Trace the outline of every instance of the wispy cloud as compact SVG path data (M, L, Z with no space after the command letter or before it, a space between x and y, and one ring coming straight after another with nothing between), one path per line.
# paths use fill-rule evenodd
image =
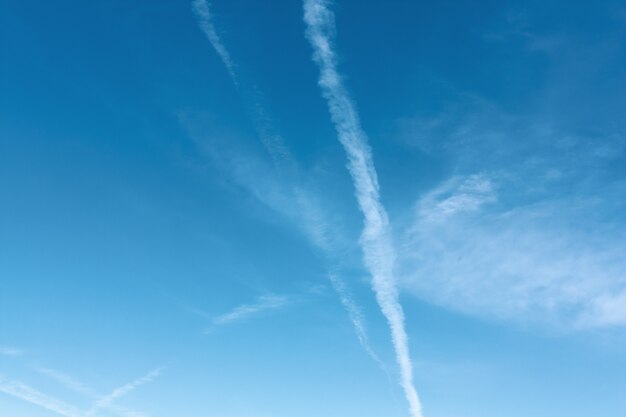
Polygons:
M255 303L249 304L244 304L236 307L231 311L212 318L211 325L205 332L209 332L216 328L248 320L253 317L262 313L283 308L289 303L289 298L285 296L270 295L259 296Z
M240 81L234 70L235 64L230 54L217 33L214 24L209 2L205 0L194 0L192 6L200 27L219 56L230 75L233 82L238 89L248 111L252 114L252 118L260 140L270 155L275 165L279 168L290 170L296 169L294 158L281 135L276 130L274 124L269 116L265 106L261 104L262 100L262 95L256 87L246 88L246 84L240 86Z
M285 141L277 129L264 104L263 96L256 86L245 83L241 85L234 71L234 62L215 29L209 3L205 0L194 0L192 5L200 26L228 70L249 113L256 130L257 136L272 160L272 167L263 167L263 163L250 155L244 163L241 156L233 159L238 161L226 169L232 171L238 181L269 207L288 217L297 223L314 245L328 253L331 244L330 227L316 196L302 181L303 172ZM240 167L250 165L265 172L250 173L250 167L243 172ZM259 184L261 178L265 179L263 184ZM220 155L216 160L223 160ZM209 143L209 148L214 145Z
M626 181L623 170L625 134L622 126L594 126L596 133L582 134L557 121L563 116L529 112L523 115L509 114L493 102L471 95L460 94L433 119L418 118L402 122L408 142L450 163L454 168L454 173L417 198L409 217L412 221L400 226L404 234L398 260L402 287L428 301L467 314L488 318L555 327L560 331L626 325L626 315L620 307L621 296L626 289L626 223L622 214L626 209L623 199L615 197L626 193Z
M50 368L39 366L33 366L33 369L39 373L57 382L66 388L82 395L88 398L94 398L98 396L95 391L75 378L64 373Z
M113 404L113 402L141 386L149 383L159 377L164 369L164 367L159 367L149 372L145 375L135 380L125 384L115 389L110 393L95 401L91 408L87 413L87 416L92 416L96 414L99 409L108 408Z
M22 350L14 347L6 346L0 346L0 355L9 356L20 356L24 353L23 352Z
M436 222L444 221L448 218L460 213L471 213L480 210L482 206L496 201L495 187L492 179L483 174L475 174L465 178L453 177L445 182L445 183L426 195L420 202L418 209L420 217L425 221Z
M222 59L250 112L259 138L272 160L274 170L268 168L262 173L251 174L248 167L245 173L241 172L239 163L230 168L240 183L251 191L258 199L269 207L293 221L315 247L331 258L337 257L337 244L341 239L336 227L331 227L328 213L322 209L319 199L319 193L315 193L302 182L303 172L281 135L277 131L263 103L262 96L256 87L252 86L251 90L246 88L246 83L242 86L232 70L234 65L230 55L218 36L213 25L208 3L204 0L195 0L193 5L201 27ZM375 354L367 344L363 344L364 330L363 320L360 319L361 327L356 329L357 336L368 354L374 358ZM261 168L264 164L249 160L243 165ZM358 306L352 300L351 305L355 310ZM224 159L220 156L216 161ZM380 359L375 360L381 365ZM261 178L265 179L260 183Z
M413 417L418 417L422 415L420 402L413 384L412 367L409 353L408 338L404 325L404 313L398 299L398 294L393 274L393 268L395 255L390 236L387 214L380 201L378 181L366 135L362 130L356 109L342 82L336 67L336 57L332 45L335 30L334 15L328 8L328 2L323 0L304 0L304 19L307 26L306 35L314 50L314 60L320 68L319 84L326 99L340 140L348 156L348 165L354 184L359 206L365 218L365 227L360 242L364 253L365 263L372 276L372 281L378 302L391 327L392 337L398 363L400 367L401 381Z
M626 232L611 213L611 203L598 195L568 195L526 202L513 182L500 179L501 197L491 188L470 191L465 185L479 178L486 184L493 182L481 174L451 180L421 198L417 204L414 223L404 237L400 259L403 287L432 302L469 314L494 318L557 325L563 328L581 328L626 325L626 309L622 308L626 286ZM615 184L608 195L622 195L626 188ZM455 210L447 210L450 200L467 202L455 206ZM509 203L511 190L515 192L516 204Z
M65 417L84 417L84 413L75 407L40 392L18 381L9 380L0 375L0 392L4 392L4 393L38 406L52 412Z
M353 296L347 287L344 281L335 275L331 273L329 277L333 288L337 293L341 302L345 309L352 323L359 342L362 347L371 358L386 372L387 372L386 366L372 348L368 336L363 312L361 308L355 301Z
M235 66L228 51L222 42L213 23L213 19L210 7L210 3L206 0L193 0L192 7L194 12L198 20L198 24L219 56L230 75L234 83L237 84L237 79L235 70Z
M328 207L333 207L334 202L329 202L320 191L322 187L317 180L306 174L292 158L290 162L281 163L279 159L274 158L270 161L261 153L251 151L246 141L236 134L213 123L210 116L200 113L186 112L180 114L179 118L182 126L186 128L190 137L211 161L213 166L227 175L228 181L245 190L265 207L288 220L315 248L334 259L348 251L345 234L341 232L341 228L337 212L331 212Z

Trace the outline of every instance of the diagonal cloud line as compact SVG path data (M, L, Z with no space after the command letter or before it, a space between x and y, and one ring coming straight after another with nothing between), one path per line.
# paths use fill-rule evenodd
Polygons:
M0 346L0 355L8 356L12 356L17 357L15 356L20 356L24 353L23 352L22 350L14 347L8 346Z
M64 387L70 390L92 399L98 397L95 391L73 377L54 369L53 369L36 365L31 368L41 374L57 382Z
M39 366L31 366L35 371L50 378L70 390L82 395L86 398L93 400L102 397L91 388L73 377L55 369ZM125 417L143 417L144 413L113 404L109 404L101 408L103 408Z
M8 380L0 375L0 392L10 395L65 417L84 417L83 413L75 407L42 393L18 381Z
M263 145L270 155L275 165L295 171L295 163L290 151L284 142L283 138L273 129L271 121L267 115L263 105L261 105L261 93L253 86L249 89L244 89L240 88L239 78L234 70L235 64L226 47L217 33L213 20L210 3L206 0L193 0L192 5L192 10L196 16L199 27L205 34L213 48L220 57L230 76L232 81L239 92L248 110L254 115L253 120L258 135ZM253 96L252 104L246 97Z
M266 295L258 298L257 302L250 304L244 304L237 307L227 313L214 317L211 321L211 326L204 333L208 333L214 328L227 325L234 323L243 321L257 314L267 311L279 309L287 305L289 301L287 297L274 295Z
M344 307L354 328L359 343L369 356L387 373L387 370L383 362L373 350L370 344L364 320L364 316L362 310L353 297L343 280L331 273L329 279L333 288L338 295L341 303Z
M341 302L349 317L360 345L370 357L380 368L385 375L387 379L391 397L396 401L398 401L392 388L393 383L389 369L387 365L372 348L370 343L364 316L361 307L357 304L345 282L331 272L329 279L333 288L338 295Z
M91 408L86 415L88 416L92 416L99 410L103 408L109 408L114 401L143 385L151 382L160 376L165 367L163 366L149 372L145 375L135 380L121 386L115 389L109 394L95 401Z
M354 183L357 200L364 217L364 229L360 239L366 266L372 276L372 282L378 303L391 328L392 338L400 371L401 381L409 406L412 417L422 417L421 405L413 383L413 372L409 353L408 338L404 324L404 313L399 301L398 291L395 282L393 272L395 253L391 240L387 214L380 201L378 181L366 135L362 130L356 109L342 82L336 67L336 57L331 44L335 32L334 15L328 8L328 0L304 0L304 20L306 24L306 36L314 50L313 58L320 70L319 85L328 104L332 120L338 133L338 137L348 156L348 167Z
M192 4L192 9L198 20L198 24L219 56L226 68L232 80L236 86L238 84L235 70L235 66L228 51L222 42L215 28L210 7L210 3L206 0L194 0Z

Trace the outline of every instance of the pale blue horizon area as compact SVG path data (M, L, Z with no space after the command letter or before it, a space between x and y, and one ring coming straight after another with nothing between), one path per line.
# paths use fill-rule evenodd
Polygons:
M211 0L209 7L214 40L203 31L202 19L187 0L5 2L0 5L0 417L202 417L410 417L388 325L374 294L359 240L364 224L345 156L318 81L320 73L307 38L302 1ZM394 275L404 313L415 385L426 417L623 417L626 406L626 7L620 1L487 2L338 0L327 4L335 14L337 67L371 148L393 245Z

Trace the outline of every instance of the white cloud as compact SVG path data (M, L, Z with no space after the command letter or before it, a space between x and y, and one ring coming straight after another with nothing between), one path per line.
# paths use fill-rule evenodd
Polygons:
M608 291L596 296L590 300L586 309L579 316L577 324L583 327L597 327L626 326L626 282L621 287L622 289L615 292Z
M626 286L626 233L622 224L612 222L606 211L612 205L598 196L583 198L542 199L536 202L512 205L500 204L493 188L485 187L488 192L468 192L467 181L475 181L476 176L470 176L465 181L457 179L444 185L447 195L438 189L421 198L417 205L415 222L403 240L401 259L403 288L432 302L474 315L521 321L531 321L575 328L626 324L626 309L622 308ZM498 185L503 193L519 191L510 189L515 184L505 182ZM615 186L609 195L620 195L625 191L623 186ZM458 201L464 204L445 204L446 201ZM485 185L490 180L481 176Z
M88 398L93 398L98 396L93 390L83 383L79 381L73 377L66 374L57 370L45 367L38 366L34 366L33 369L41 374L46 376L59 383L66 388L70 390L83 395Z

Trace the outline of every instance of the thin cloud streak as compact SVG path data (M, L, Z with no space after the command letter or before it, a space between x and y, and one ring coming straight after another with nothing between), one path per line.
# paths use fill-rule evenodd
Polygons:
M151 382L160 376L164 368L165 367L160 367L151 371L145 375L135 380L121 386L115 389L109 394L94 402L92 407L86 415L90 416L94 415L99 409L108 408L111 406L114 401L141 386Z
M13 347L5 346L0 346L0 355L9 356L20 356L23 354L22 350Z
M376 353L371 346L368 335L364 315L361 308L357 303L344 281L334 274L330 274L329 279L333 288L338 295L341 302L349 317L360 345L371 359L378 365L388 380L391 396L396 400L393 390L390 388L394 385L387 365L382 360Z
M259 139L270 156L276 173L286 182L286 186L282 193L283 202L280 208L266 197L260 196L256 186L260 177L266 178L274 172L264 173L252 179L253 183L249 184L250 178L241 178L243 184L263 202L272 208L292 218L296 218L299 226L315 246L330 255L333 251L330 246L337 239L330 236L331 228L323 214L314 193L299 181L302 177L302 171L291 151L277 130L263 103L263 96L254 85L246 87L246 83L240 88L238 77L233 70L235 65L227 49L216 32L210 10L210 4L205 0L194 0L192 6L200 27L222 60L250 113ZM221 160L223 155L219 155L216 159ZM295 205L295 214L293 209Z
M251 88L252 92L240 89L239 79L235 71L235 64L228 50L217 33L214 24L209 2L206 0L194 0L192 3L192 9L197 18L198 24L200 28L204 33L225 66L235 86L239 91L250 112L254 114L254 121L256 130L263 145L270 155L275 165L293 170L295 169L294 160L289 149L285 144L283 139L275 130L271 121L264 108L259 102L262 101L260 93L254 86ZM247 99L250 95L254 97L251 104Z
M65 417L84 417L83 413L75 407L40 392L18 381L9 380L0 375L0 392L7 394Z
M265 312L282 308L288 303L288 298L284 296L269 295L259 297L256 303L240 305L229 312L213 318L211 325L204 333L208 333L215 328L247 320L256 315Z
M393 274L393 269L395 254L391 240L387 214L380 201L378 181L366 135L362 130L356 109L338 74L336 67L336 57L332 47L332 40L335 30L334 15L328 8L328 2L323 0L304 0L304 19L307 26L306 36L314 50L313 58L320 70L319 84L327 101L332 119L337 131L339 139L348 156L348 167L353 180L360 209L364 216L364 229L360 241L364 253L365 263L372 276L372 281L377 300L390 326L397 360L400 368L401 382L413 417L422 417L420 401L413 384L412 367L409 353L408 338L404 325L404 313L398 299L398 293Z
M205 0L194 0L192 4L192 9L197 18L199 27L204 33L211 44L222 61L236 86L237 84L237 79L234 64L227 49L223 44L214 26L209 2Z
M88 386L75 378L60 371L54 369L38 366L33 366L33 369L39 373L46 376L60 384L67 389L82 395L91 400L95 400L101 397L98 393ZM118 415L125 417L144 417L143 413L113 404L107 404L101 408L103 408L113 412Z
M348 315L353 326L359 342L362 347L366 352L375 362L379 364L384 371L387 372L385 365L371 347L365 324L364 316L361 308L355 301L352 295L348 289L345 283L334 274L330 274L329 277L333 288L337 294Z

